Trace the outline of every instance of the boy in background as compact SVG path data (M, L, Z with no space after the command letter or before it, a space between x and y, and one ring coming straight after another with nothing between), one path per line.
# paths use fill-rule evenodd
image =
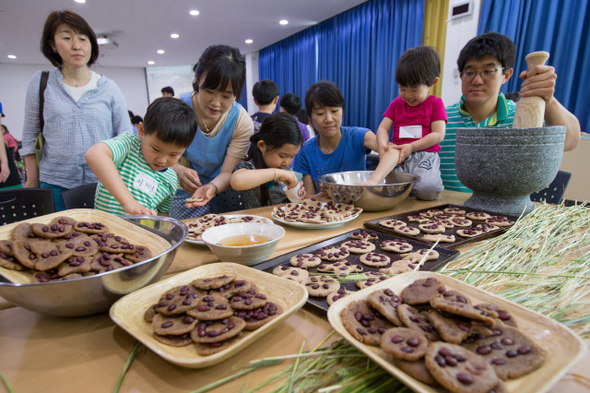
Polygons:
M275 82L268 80L263 80L254 84L252 91L253 98L255 103L259 108L259 111L251 116L254 126L254 133L258 132L263 121L275 111L279 95L279 89Z
M174 97L175 93L173 88L171 86L167 86L161 89L162 97Z
M99 181L95 197L95 208L115 215L134 214L143 214L168 216L178 185L178 177L170 167L176 163L193 140L197 129L197 120L193 110L181 100L168 97L163 97L155 100L148 108L143 123L138 123L138 134L124 133L114 138L94 144L86 153L84 157Z
M285 112L295 117L298 123L299 128L302 134L304 142L308 140L310 137L309 131L306 124L299 121L296 116L302 106L302 102L300 97L292 93L287 93L281 98L280 103L280 112Z

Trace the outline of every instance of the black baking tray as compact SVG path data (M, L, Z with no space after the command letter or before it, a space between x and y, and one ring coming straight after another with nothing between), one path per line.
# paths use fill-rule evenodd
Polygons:
M399 240L403 238L376 231L368 231L362 228L358 228L337 236L299 249L264 262L253 267L271 274L274 268L281 265L286 265L290 266L290 258L299 254L308 253L314 254L317 249L328 246L334 245L338 245L349 240L352 233L357 231L375 232L378 236L380 240L372 241L376 246L375 252L380 252L389 256L392 262L402 259L399 253L381 250L380 243L384 240ZM420 271L432 271L436 270L450 261L459 255L459 251L438 246L433 248L439 253L439 258L435 260L425 261ZM309 296L307 303L320 309L325 312L329 308L326 297L315 297ZM370 271L379 271L380 267L371 267L363 264L358 260L362 254L355 254L351 253L347 260L355 264L360 264L363 268L363 272ZM409 239L403 239L413 246L412 252L422 249L429 249L433 246L425 243ZM354 282L347 282L340 285L350 291L359 291ZM316 268L309 268L308 271L319 273Z
M410 222L407 217L411 215L417 215L422 212L436 209L443 210L450 207L454 207L462 209L467 213L474 212L484 212L492 216L503 216L515 222L517 221L519 217L511 215L502 214L484 210L466 207L459 205L445 204L402 213L394 215L366 221L363 224L366 228L374 231L378 231L394 235L403 238L418 241L433 245L436 242L431 242L421 239L424 233L422 232L418 235L414 236L397 233L393 229L380 226L379 222L383 220L396 219L405 222L408 226L418 228L419 223L415 222ZM469 229L486 221L479 221L471 220L473 223L471 227L457 227L450 229L446 229L444 235L455 235L455 242L450 243L444 242L437 243L443 247L452 249L485 239L497 236L503 233L512 226L504 227L470 238L462 237L456 234L457 229Z

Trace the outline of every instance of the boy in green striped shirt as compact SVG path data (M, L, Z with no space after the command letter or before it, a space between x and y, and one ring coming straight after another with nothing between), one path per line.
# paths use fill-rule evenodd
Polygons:
M178 177L170 167L176 163L193 140L197 129L197 121L194 111L181 100L169 97L157 98L148 108L143 123L138 123L138 135L131 133L125 133L111 139L94 144L85 154L86 161L99 180L95 196L95 208L115 215L134 214L162 215L167 216L170 210L174 196L178 187Z

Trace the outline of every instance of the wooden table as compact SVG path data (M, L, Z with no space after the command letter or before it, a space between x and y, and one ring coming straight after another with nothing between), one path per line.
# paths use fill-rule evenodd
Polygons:
M43 316L17 307L0 310L0 370L12 386L16 393L29 392L109 392L113 390L134 343L135 339L112 322L107 313L83 318L55 318ZM305 306L264 337L233 357L217 365L203 369L186 369L170 364L151 351L142 346L123 382L120 392L189 392L235 373L232 368L248 365L250 360L297 353L305 340L305 350L311 349L323 340L332 330L325 316ZM362 226L364 221L399 213L447 203L462 204L469 195L460 193L445 191L437 201L423 202L410 198L391 211L362 213L358 219L335 228L313 231L286 227L287 232L272 257L277 256ZM218 260L207 248L183 243L168 274L173 274ZM589 354L555 385L550 392L590 392L590 382L572 376L578 374L590 379ZM237 392L246 384L251 388L269 376L258 372L217 388L214 392ZM270 217L271 208L249 209L248 214ZM269 373L286 367L281 365L268 368ZM0 393L6 390L0 382Z

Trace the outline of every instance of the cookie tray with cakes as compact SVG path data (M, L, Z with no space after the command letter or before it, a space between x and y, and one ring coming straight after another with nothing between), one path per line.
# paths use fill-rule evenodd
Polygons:
M545 392L565 374L570 367L583 357L587 349L581 338L567 327L543 315L472 286L441 274L420 271L403 274L378 284L371 289L352 294L334 304L328 311L328 318L333 328L353 345L415 392L437 393L449 391L436 383L441 383L452 391L471 392L503 392L536 393ZM443 328L433 320L439 331L412 326L413 321L420 323L430 317L430 312L450 318L448 312L457 312L458 303L466 304L462 298L459 303L459 294L476 306L468 306L463 308L479 312L477 319L497 316L501 320L492 324L488 333L481 329L487 324L472 323L471 328L477 325L477 333L462 341L460 346L455 344L448 327ZM369 329L381 316L365 321L374 312L370 310L354 319L354 311L366 303L378 305L370 296L379 293L399 300L396 309L401 322L393 323L389 315L377 342L371 342L369 338L377 329ZM443 312L431 308L425 318L420 311L426 309L424 304L415 305L414 312L420 312L420 318L409 316L409 322L403 319L407 309L413 310L402 300L423 302L415 296L419 287L443 288L429 296L431 307L439 308L448 303ZM422 341L429 332L437 334L436 338L424 347ZM482 387L484 380L489 386L493 385L496 390ZM364 322L362 326L355 328L355 321ZM456 300L441 300L448 295ZM468 320L464 317L459 318L464 322ZM348 316L352 311L353 319ZM432 285L420 285L428 282Z
M439 246L435 247L417 241L404 239L388 234L358 228L329 239L304 247L254 266L254 268L276 275L280 275L290 280L298 280L311 292L307 304L323 311L329 310L330 304L350 293L359 291L361 287L371 286L375 283L399 273L416 269L432 271L439 268L459 255L459 251L444 248ZM338 250L343 246L350 249L341 256ZM313 290L317 284L317 292ZM331 252L335 257L330 258Z
M515 223L518 217L509 215L501 215L493 212L475 209L458 205L445 204L436 206L366 221L363 223L366 228L391 234L408 239L416 240L430 244L434 244L438 241L440 246L453 249L467 244L502 234Z
M198 267L165 279L121 298L111 307L110 314L112 320L134 337L165 360L180 366L190 368L203 368L219 363L252 344L281 323L305 304L308 295L306 290L294 282L288 282L278 277L271 277L260 271L238 264L221 262ZM203 309L198 301L209 301L206 296L219 298L219 289L215 285L201 286L197 283L212 283L214 278L230 277L249 283L255 283L257 293L264 293L264 298L273 303L279 311L274 317L260 327L246 328L236 336L227 341L233 341L220 348L212 347L210 352L202 352L202 346L189 341L193 335L201 337L208 336L213 339L216 335L206 330L217 328L215 324L223 324L223 319L214 322L213 318L200 314L208 311L206 305ZM156 306L155 310L172 310L171 306L163 302L174 302L173 292L178 289L182 293L183 287L190 288L195 294L188 302L194 298L196 306L188 304L186 313L192 317L191 323L195 324L194 331L188 337L189 343L178 344L170 341L172 319L165 316L161 325L154 318L152 323L147 322L147 312ZM239 300L234 296L230 301L223 299L224 304L230 304L238 309L232 302ZM214 307L209 311L216 312L226 307ZM165 328L164 332L155 330L160 327ZM239 311L229 318L239 315Z

